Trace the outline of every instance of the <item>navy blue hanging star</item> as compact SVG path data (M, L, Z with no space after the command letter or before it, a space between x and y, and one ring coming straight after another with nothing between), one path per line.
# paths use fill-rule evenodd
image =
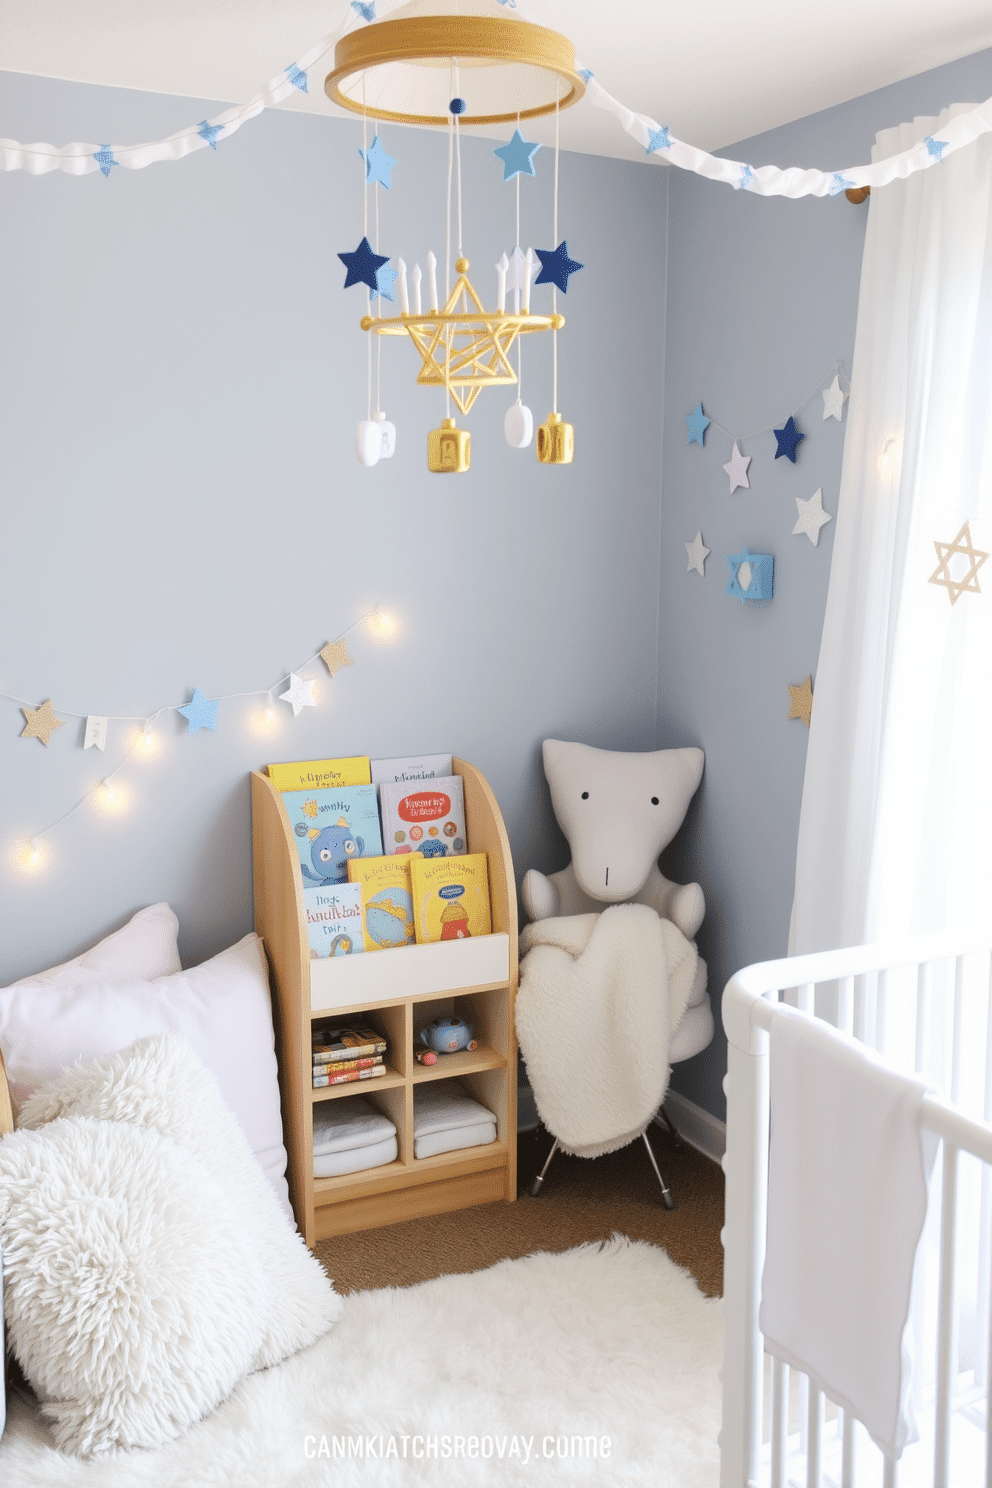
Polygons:
M198 127L197 133L209 145L211 149L216 151L216 137L223 132L223 126L215 125L203 120Z
M389 262L389 256L376 254L372 249L366 237L363 236L358 248L351 253L343 252L337 254L348 270L344 289L358 283L365 283L372 292L378 292L377 270Z
M777 442L776 459L784 455L793 463L796 463L796 451L800 442L805 438L805 434L798 430L794 422L793 416L790 415L783 429L773 429Z
M536 253L541 262L541 270L534 284L551 283L567 293L569 276L584 267L581 263L571 259L568 253L567 241L563 240L555 250L547 250L535 249Z
M100 170L105 178L109 177L111 169L119 165L114 156L112 146L102 145L98 151L94 152L93 157L96 161Z

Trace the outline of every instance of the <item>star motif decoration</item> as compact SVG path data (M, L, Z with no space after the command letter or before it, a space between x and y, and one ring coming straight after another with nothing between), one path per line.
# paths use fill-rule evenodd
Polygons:
M212 124L205 120L198 126L197 133L209 146L212 150L216 151L216 140L217 136L223 133L223 126Z
M807 675L803 683L798 685L788 684L790 695L790 710L787 716L789 720L798 719L802 721L809 730L813 697L811 675Z
M928 582L948 589L951 605L964 593L982 593L977 578L978 572L990 555L973 547L969 524L966 520L952 543L944 543L934 540L934 546L940 561ZM950 573L950 560L959 554L969 560L969 569L962 579L955 580Z
M586 82L587 82L594 77L594 73L588 69L580 68L578 71L578 75Z
M367 150L359 149L359 153L366 163L366 182L382 184L386 189L391 189L391 170L396 164L396 160L388 155L377 133Z
M697 531L696 536L692 543L685 543L685 547L688 557L687 572L695 570L701 576L705 577L704 570L705 560L711 550L703 544L701 532Z
M112 147L105 145L101 145L100 149L92 155L105 178L109 177L112 168L119 166L119 162L115 159Z
M215 719L220 700L209 700L198 688L194 688L193 696L188 704L178 708L178 712L187 718L189 735L194 734L204 728L216 730Z
M533 163L534 157L541 147L539 143L526 141L516 129L507 144L494 150L493 153L502 161L504 170L503 182L509 181L518 175L537 176Z
M929 155L938 161L942 161L944 151L948 148L948 142L935 139L931 136L927 136L925 142Z
M563 240L555 250L534 250L541 263L541 270L536 279L534 284L551 283L567 293L569 276L585 266L569 257L567 241Z
M846 178L841 173L833 173L828 191L830 196L834 196L846 190L855 188L856 184L855 182Z
M796 426L792 415L790 415L782 429L773 429L777 442L776 459L784 455L794 464L796 463L796 451L800 442L806 437Z
M687 444L697 443L703 448L705 432L711 421L704 415L700 401L693 412L686 416L688 433L687 438Z
M36 709L25 707L20 708L26 721L20 737L24 738L37 737L46 747L49 745L51 736L55 729L64 726L64 721L55 717L53 713L51 699Z
M747 472L751 457L746 457L739 449L737 441L735 439L730 461L722 466L729 478L731 495L738 487L749 488L749 481Z
M822 394L824 405L823 420L832 417L839 421L842 420L843 406L848 394L840 387L839 376L836 374L829 388L825 389Z
M349 253L339 251L338 256L345 265L347 272L344 289L358 283L363 283L374 293L378 293L377 270L388 263L389 256L375 254L364 235L357 249Z
M747 189L756 178L751 166L746 163L742 168L741 174L739 180L734 185L735 190Z
M278 697L292 706L295 719L305 707L316 707L316 701L312 696L313 680L304 680L295 674L291 673L289 679L289 688Z
M796 497L798 519L792 531L792 535L806 534L812 545L817 546L820 528L833 519L832 515L825 512L822 506L822 488L818 488L811 499L805 501Z
M308 93L308 86L307 73L299 68L296 64L290 64L285 70L288 79L293 86L303 93Z
M371 0L371 3L363 3L363 0L351 0L352 7L366 22L370 23L374 21L376 17L375 8L375 0Z
M774 586L774 556L769 554L752 553L745 547L738 555L727 555L731 573L731 579L726 588L727 593L739 598L742 604L746 601L764 601L772 599Z
M671 148L671 140L668 126L664 126L657 130L648 130L649 138L646 153L650 155L660 150Z
M394 298L392 291L393 285L398 275L398 271L393 270L386 266L381 266L376 273L376 281L377 287L376 292L372 294L372 299L376 298L376 293L383 298L392 302Z
M337 670L355 664L348 654L346 640L343 638L332 642L328 642L321 650L319 654L333 678Z
M507 292L521 291L525 288L527 280L527 264L525 255L519 246L515 246L508 258L508 266L506 278L506 288Z

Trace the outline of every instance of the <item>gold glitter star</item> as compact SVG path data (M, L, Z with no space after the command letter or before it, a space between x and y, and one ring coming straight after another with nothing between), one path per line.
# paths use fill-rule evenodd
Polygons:
M346 640L342 639L325 644L319 654L333 677L337 669L355 664L348 655Z
M948 589L951 605L955 604L962 593L981 593L977 578L978 571L990 555L973 547L967 520L951 544L933 541L940 562L928 582ZM959 554L968 558L970 566L963 579L956 580L952 577L949 566L952 557Z
M55 729L64 726L64 721L55 717L52 711L52 703L50 699L36 709L21 707L26 720L26 724L20 737L36 737L47 747L50 742L51 735Z
M801 685L788 684L791 697L790 708L788 719L800 719L809 729L813 699L811 674L807 676Z

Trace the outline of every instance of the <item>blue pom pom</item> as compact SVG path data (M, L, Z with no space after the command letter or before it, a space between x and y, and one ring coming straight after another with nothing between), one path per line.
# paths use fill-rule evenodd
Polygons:
M465 111L466 107L465 101L461 97L456 97L451 100L449 104L449 111L454 115L460 115Z

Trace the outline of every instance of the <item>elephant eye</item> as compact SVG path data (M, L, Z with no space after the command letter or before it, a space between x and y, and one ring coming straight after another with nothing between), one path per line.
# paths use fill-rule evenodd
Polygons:
M659 804L659 798L655 796L651 798L651 804L655 805Z
M585 790L582 794L581 799L586 800L589 798L589 792Z

